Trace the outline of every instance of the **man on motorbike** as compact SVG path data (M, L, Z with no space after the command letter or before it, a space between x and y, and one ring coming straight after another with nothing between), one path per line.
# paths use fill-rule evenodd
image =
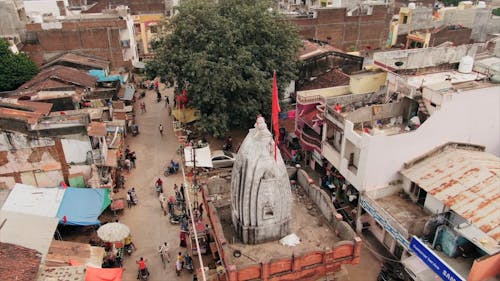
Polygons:
M135 262L138 264L138 272L137 279L138 279L142 276L149 276L149 272L148 271L147 266L143 258L144 257L140 257L140 260Z

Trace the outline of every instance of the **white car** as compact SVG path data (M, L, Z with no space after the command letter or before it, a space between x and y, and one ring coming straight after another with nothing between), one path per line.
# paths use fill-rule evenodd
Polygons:
M227 151L220 150L216 150L211 152L211 156L213 168L221 168L232 167L234 163L236 155L234 153Z

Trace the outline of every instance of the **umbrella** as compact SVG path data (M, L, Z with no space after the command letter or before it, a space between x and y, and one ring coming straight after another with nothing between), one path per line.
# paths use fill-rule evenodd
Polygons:
M113 222L101 226L97 231L97 234L99 238L106 242L115 242L120 241L124 239L130 234L130 230L129 227L121 223Z

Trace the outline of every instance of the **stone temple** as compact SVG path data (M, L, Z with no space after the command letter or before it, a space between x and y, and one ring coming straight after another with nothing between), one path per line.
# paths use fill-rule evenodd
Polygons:
M246 244L255 244L279 239L289 234L289 226L291 219L291 191L287 171L279 150L276 153L276 162L275 160L274 143L272 135L268 129L263 117L258 117L254 129L250 129L248 134L241 145L232 170L231 189L231 202L232 220L238 237Z

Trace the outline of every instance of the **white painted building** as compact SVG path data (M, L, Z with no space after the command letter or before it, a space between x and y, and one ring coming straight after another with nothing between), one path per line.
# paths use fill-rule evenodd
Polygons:
M324 114L328 126L324 126L322 148L322 155L360 192L381 188L398 179L398 172L402 167L404 162L416 157L438 146L451 141L478 144L486 147L486 151L500 156L500 112L498 108L500 101L500 85L478 80L484 80L485 76L480 73L473 72L466 74L453 70L414 76L404 76L388 71L386 87L377 93L379 100L391 96L389 93L400 93L397 102L366 105L374 102L365 102L365 105L348 112L336 113L334 107L338 102L345 107L374 98L374 94L341 96L330 100ZM427 119L419 126L409 129L410 118L417 114L427 114ZM417 90L423 93L418 97L412 98Z

